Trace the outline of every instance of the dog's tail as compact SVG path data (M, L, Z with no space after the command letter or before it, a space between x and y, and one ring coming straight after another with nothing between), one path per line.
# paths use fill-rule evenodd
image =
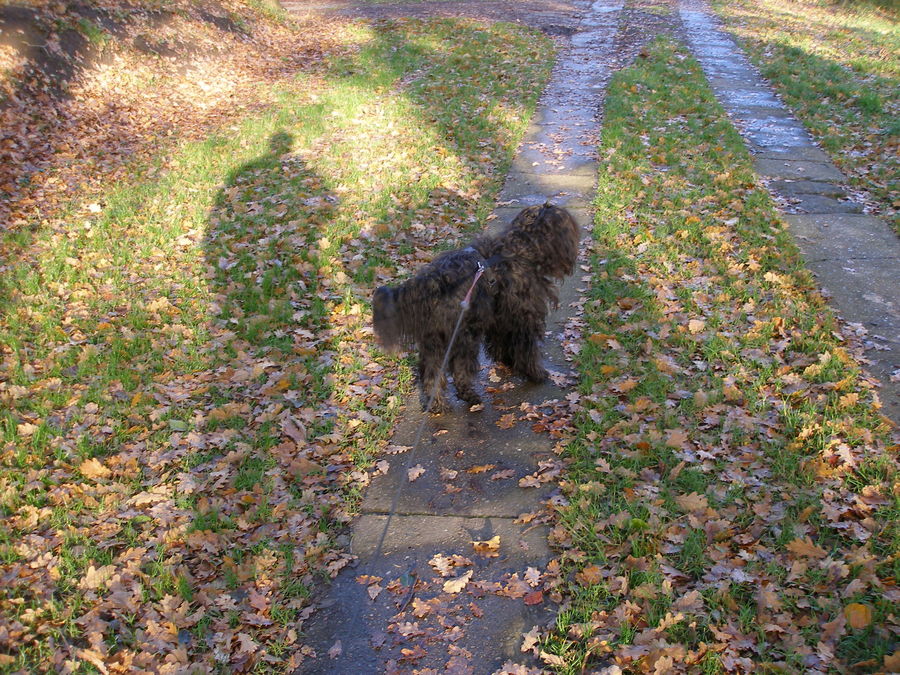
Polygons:
M373 298L373 321L375 333L383 347L390 352L396 351L400 348L404 336L403 323L397 308L397 289L386 286L382 286L376 289Z

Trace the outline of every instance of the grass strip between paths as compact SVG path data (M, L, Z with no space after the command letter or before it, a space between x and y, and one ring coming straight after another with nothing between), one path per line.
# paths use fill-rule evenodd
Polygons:
M886 2L881 8L868 3L835 3L823 0L718 1L713 3L728 29L738 37L755 64L850 179L854 186L865 190L877 201L879 210L900 234L900 94L900 13Z
M309 616L308 595L349 562L338 536L368 478L373 456L383 448L410 375L405 362L386 359L373 348L367 306L374 285L406 274L485 220L552 65L552 41L518 26L453 20L385 22L355 29L356 47L282 92L276 105L204 140L183 143L127 186L114 186L94 204L75 204L62 219L7 236L3 243L6 270L0 283L0 516L0 670L39 672L171 671L225 667L235 671L291 671L302 659L302 621Z
M634 672L843 672L852 664L864 671L895 670L900 530L895 457L871 382L861 373L854 351L802 263L765 190L758 186L747 150L710 92L698 64L669 39L661 39L636 64L614 76L608 95L602 140L592 280L585 310L586 338L580 354L582 412L565 455L569 464L563 488L569 504L561 507L552 537L560 550L567 602L560 614L556 633L544 644L545 659L567 674L610 661Z

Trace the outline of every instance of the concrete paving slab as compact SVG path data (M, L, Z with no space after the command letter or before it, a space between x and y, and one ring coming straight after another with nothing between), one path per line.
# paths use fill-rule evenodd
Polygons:
M517 172L511 173L499 197L499 202L508 202L521 208L532 205L542 204L549 198L555 204L569 208L588 208L593 195L594 183L592 178L587 176L574 177L566 175L560 175Z
M759 108L761 109L782 108L782 103L770 92L760 88L742 87L743 88L726 89L722 90L722 96L726 109L733 107L748 108L752 109Z
M737 124L741 129L744 135L750 143L765 148L793 148L811 145L811 140L805 129L797 122L785 117L770 114L762 117L746 117L737 120ZM744 115L744 109L740 113Z
M514 160L510 170L522 173L529 173L554 174L589 177L593 180L596 174L596 159L591 146L586 143L581 143L575 139L564 139L562 143L542 144L530 144L522 148Z
M797 180L793 179L786 179L782 180L773 180L769 182L769 188L780 195L788 197L797 197L803 195L817 195L839 199L847 197L847 193L844 187L838 184L832 182L801 179Z
M900 245L895 234L881 221L868 215L839 213L826 213L824 214L785 214L784 217L805 256L811 260L878 259L887 257L900 258Z
M458 554L474 558L472 541L483 541L499 535L501 545L499 557L479 559L482 570L490 564L505 573L548 562L552 555L546 540L546 528L514 522L515 518L424 515L396 515L390 519L384 514L365 514L359 520L367 526L355 529L350 550L361 558L378 554L385 559L373 559L374 568L384 571L394 568L407 570L413 564L426 564L437 552L446 555ZM385 535L385 524L388 528Z
M532 124L527 132L527 137L530 138L540 131L536 128L541 126L583 128L595 128L597 124L598 107L587 102L554 102L540 108L536 113Z
M539 470L538 460L553 460L547 439L534 433L527 423L519 422L505 430L496 425L503 415L519 413L514 403L501 395L497 399L506 400L502 410L495 405L486 405L482 412L466 413L467 406L462 401L455 404L460 414L427 417L423 444L412 460L426 471L411 484L403 470L405 454L391 458L391 469L387 475L378 477L363 501L363 512L388 513L397 494L397 514L439 514L469 516L500 516L514 518L534 508L537 502L549 496L553 486L527 489L520 488L517 481ZM403 445L413 444L423 414L414 414L410 410L395 430L393 443ZM489 399L496 399L483 391L488 375L482 372L480 392ZM533 395L537 388L518 383L520 398L524 389ZM558 390L552 389L547 392L558 397Z
M808 145L804 146L781 146L767 147L751 146L751 150L756 158L765 159L772 159L784 161L785 159L798 160L827 164L831 165L831 160L825 152L813 145Z
M844 213L853 214L857 214L862 213L862 207L858 203L851 201L843 201L824 196L812 194L800 194L786 200L788 202L787 211L791 213L824 214Z
M757 158L754 162L754 169L762 176L773 178L786 178L803 179L813 181L830 181L840 183L844 181L844 177L833 165L802 160Z
M416 663L418 668L433 667L442 671L450 658L447 647L451 644L477 655L478 672L492 672L508 659L526 660L519 650L523 634L535 625L544 625L554 617L556 607L546 600L529 607L522 599L479 593L474 583L453 596L442 592L443 581L427 563L436 554L465 556L472 561L472 582L504 582L510 573L521 572L530 567L543 568L551 555L546 545L547 529L515 524L509 519L487 519L393 516L379 556L343 575L334 584L332 595L341 599L322 609L304 638L307 643L319 646L320 658L306 662L300 672L310 675L358 675L384 672L387 659L401 657L400 648L424 643L429 647L427 655ZM351 550L362 558L374 554L388 517L379 515L364 515L359 519ZM473 554L472 540L487 540L500 535L500 556L487 558ZM410 612L411 600L427 601L438 599L436 616L419 619ZM382 590L373 601L366 585L356 581L362 573L382 578L378 585L386 590L393 581L400 593ZM410 640L388 626L403 621L406 633L423 632ZM339 639L342 653L332 658L326 653ZM452 626L464 626L464 631L453 631ZM406 602L405 613L399 612Z

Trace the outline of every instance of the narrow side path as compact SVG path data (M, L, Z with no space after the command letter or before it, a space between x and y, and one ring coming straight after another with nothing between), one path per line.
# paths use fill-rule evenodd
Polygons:
M472 412L459 400L450 414L426 417L423 441L412 458L409 454L422 418L416 393L408 401L391 443L398 453L387 459L391 467L369 487L351 535L351 549L359 563L336 578L309 634L303 639L318 655L305 664L304 673L348 674L398 672L427 668L450 672L501 672L534 657L522 653L523 634L554 621L556 607L543 592L551 557L546 526L540 525L541 501L551 497L552 480L563 468L555 454L553 434L534 432L532 422L565 403L568 368L561 333L580 296L578 274L562 286L559 309L549 317L545 356L547 367L556 374L549 383L536 387L502 375L486 363L479 378L485 403L483 411ZM499 229L524 207L550 200L569 209L588 234L592 225L589 209L597 172L596 145L603 94L610 74L604 64L612 51L621 3L576 0L577 16L567 10L555 23L563 26L576 20L525 139L520 147L491 221L491 229ZM407 467L424 470L410 482ZM490 542L480 554L472 542Z
M845 186L848 182L745 57L738 44L721 28L704 0L680 0L679 9L689 47L703 67L713 91L745 139L755 158L754 167L783 209L783 215L807 262L841 317L867 331L869 369L882 383L881 395L885 414L896 422L900 422L900 330L900 239L883 220L863 214L860 206L852 201Z

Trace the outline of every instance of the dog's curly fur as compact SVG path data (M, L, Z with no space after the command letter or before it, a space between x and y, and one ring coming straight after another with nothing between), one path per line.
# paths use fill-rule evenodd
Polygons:
M478 369L478 350L483 341L490 358L533 382L543 381L548 373L541 363L540 346L549 309L556 306L558 299L555 283L573 272L578 253L579 231L577 223L567 210L549 204L525 208L500 234L479 236L468 247L442 254L402 285L396 287L382 286L375 291L373 302L374 329L382 344L390 350L402 345L415 346L419 352L418 374L423 407L428 405L428 396L435 395L430 407L431 412L444 412L449 406L444 391L446 383L441 367L444 355L459 317L462 301L471 286L480 262L487 269L474 288L469 307L464 316L447 362L459 398L471 404L481 401L472 384Z

